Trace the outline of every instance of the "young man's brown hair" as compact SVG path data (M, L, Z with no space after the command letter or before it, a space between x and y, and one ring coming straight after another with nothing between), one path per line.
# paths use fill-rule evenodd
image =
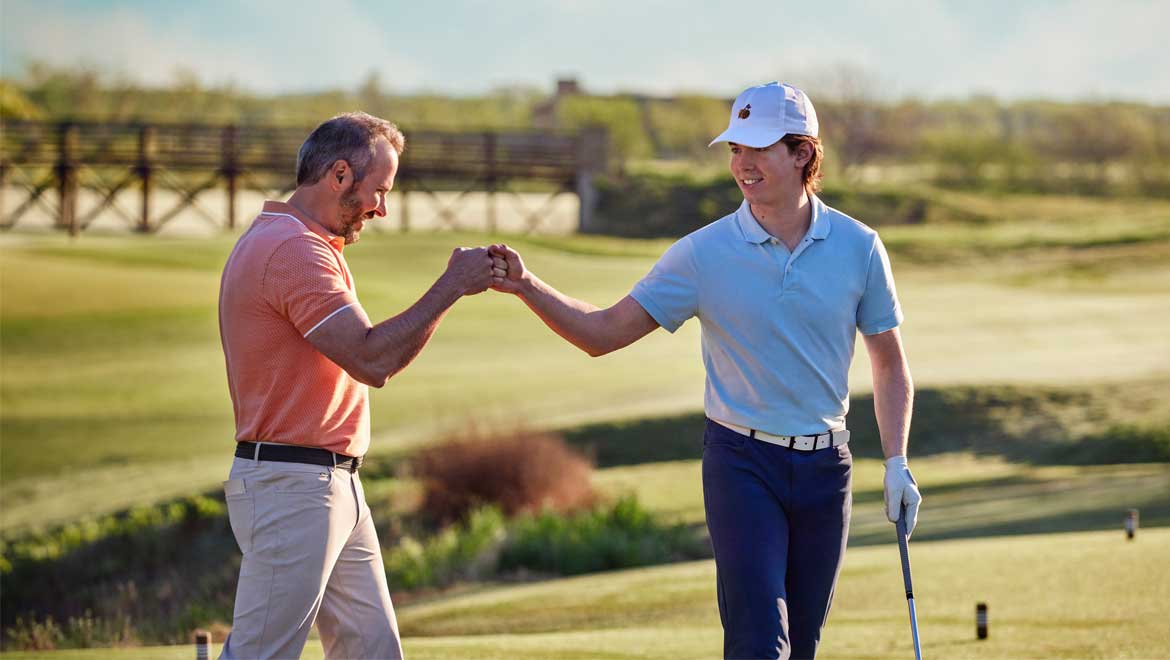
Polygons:
M801 144L809 144L812 150L812 156L803 168L803 183L808 193L812 194L821 191L822 174L820 170L824 156L823 147L818 137L788 134L779 140L788 148L790 154L794 154Z

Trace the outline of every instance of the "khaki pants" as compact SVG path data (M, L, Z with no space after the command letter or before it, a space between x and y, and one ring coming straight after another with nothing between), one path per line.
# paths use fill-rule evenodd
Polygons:
M316 622L327 658L402 658L402 651L377 537L358 474L344 469L286 462L257 461L236 457L225 488L231 528L243 554L231 632L224 645L220 658L299 658L312 625Z

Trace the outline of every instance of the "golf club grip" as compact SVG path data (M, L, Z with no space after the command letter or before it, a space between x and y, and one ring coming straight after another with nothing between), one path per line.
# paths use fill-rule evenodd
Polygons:
M906 509L904 505L900 509L900 514L896 524L897 535L903 576L910 619L912 636L916 660L922 660L917 624L917 618L911 578L911 571L908 552L908 542L906 524Z
M896 523L897 535L906 595L908 599L913 598L913 590L911 576L911 571L908 552L907 536L905 522L905 507L903 507L900 513L899 519Z

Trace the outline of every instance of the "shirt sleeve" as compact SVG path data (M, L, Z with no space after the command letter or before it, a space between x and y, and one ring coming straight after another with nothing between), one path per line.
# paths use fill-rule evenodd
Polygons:
M690 239L684 237L669 248L646 276L635 285L630 294L660 326L673 333L688 319L697 314L699 300L698 275Z
M356 294L350 285L350 279L340 259L329 246L309 238L298 237L284 242L272 253L264 275L263 294L268 303L293 324L302 336L306 336L325 320L343 309L358 304Z
M874 235L874 243L870 255L865 289L857 308L856 324L863 335L872 335L887 331L900 325L903 320L903 315L897 296L892 272L887 253L879 237Z

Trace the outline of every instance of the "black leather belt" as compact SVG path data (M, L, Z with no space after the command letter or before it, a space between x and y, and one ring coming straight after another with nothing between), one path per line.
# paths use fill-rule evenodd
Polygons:
M301 463L342 468L355 473L360 467L363 461L363 457L352 457L332 452L325 449L301 446L278 444L259 443L247 441L237 442L235 457L264 461Z

